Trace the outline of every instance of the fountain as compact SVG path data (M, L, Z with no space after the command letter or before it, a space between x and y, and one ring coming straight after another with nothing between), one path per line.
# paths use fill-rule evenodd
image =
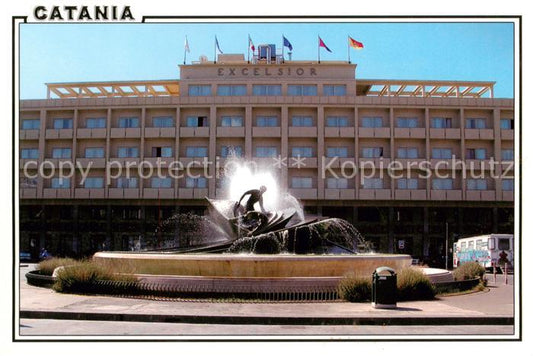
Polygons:
M206 198L210 214L209 219L225 237L201 246L160 251L126 252L99 252L94 255L94 260L111 265L127 265L129 270L142 282L172 286L173 290L191 293L255 294L260 295L275 293L300 296L321 294L334 295L340 279L349 274L370 277L377 267L386 266L399 270L411 265L411 257L407 255L379 254L368 251L366 242L356 228L345 220L334 218L321 218L306 219L297 200L287 193L280 193L275 180L267 173L253 174L249 169L239 165L231 180L228 200L214 200ZM264 198L265 211L250 210L236 204L243 192L265 185Z

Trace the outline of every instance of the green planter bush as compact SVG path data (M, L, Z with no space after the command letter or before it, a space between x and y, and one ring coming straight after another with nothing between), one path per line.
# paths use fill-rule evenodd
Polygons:
M454 279L458 281L470 280L478 278L482 280L485 272L485 268L476 262L466 262L457 267L453 272Z
M338 291L339 297L347 301L352 302L361 302L370 301L371 295L371 279L369 278L357 277L350 274L341 280L338 286Z
M435 288L426 275L421 270L414 268L406 268L399 271L397 278L398 300L402 301L423 300L429 300L434 299L436 293Z

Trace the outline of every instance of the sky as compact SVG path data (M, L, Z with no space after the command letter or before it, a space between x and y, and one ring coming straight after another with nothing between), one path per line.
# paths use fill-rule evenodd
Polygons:
M249 34L255 45L272 43L281 48L283 34L293 45L292 60L317 60L318 35L333 52L320 51L321 61L334 60L348 60L347 35L364 44L364 49L350 52L351 62L357 64L356 78L365 79L461 80L466 81L496 81L494 95L498 98L512 98L514 94L514 24L497 22L439 23L417 23L323 22L306 21L273 23L256 21L247 23L209 23L205 22L179 23L56 24L20 24L20 99L39 99L47 97L45 83L66 82L179 79L178 65L184 61L184 42L187 35L190 51L187 55L187 64L203 55L213 61L215 34L224 53L247 53Z

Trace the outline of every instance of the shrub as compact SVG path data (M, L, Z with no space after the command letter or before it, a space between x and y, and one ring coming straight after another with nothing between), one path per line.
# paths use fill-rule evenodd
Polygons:
M436 292L434 287L426 275L420 270L412 267L410 268L405 268L399 271L397 275L397 280L398 300L404 301L411 300L430 300L434 298Z
M39 263L39 267L38 268L41 274L50 276L54 273L53 272L57 267L74 265L78 263L79 262L75 260L70 258L49 258L51 259L44 260Z
M343 278L340 282L338 286L338 291L340 298L350 302L360 302L369 301L371 297L371 280L368 278L359 277L352 275L350 275Z
M58 272L56 282L53 287L57 292L78 292L80 293L93 292L97 290L95 283L97 281L133 281L136 279L130 275L117 274L114 270L105 268L91 261L81 261Z
M484 274L486 269L477 262L467 262L462 264L453 271L454 276L455 280L460 281L474 279L478 278L483 279Z

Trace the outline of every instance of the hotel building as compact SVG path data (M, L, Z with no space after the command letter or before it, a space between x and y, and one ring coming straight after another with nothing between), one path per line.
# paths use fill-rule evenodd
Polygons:
M162 246L160 241L174 237L155 232L160 223L177 213L195 212L202 215L206 207L205 197L226 198L226 184L221 167L231 153L272 167L281 187L300 199L308 214L346 219L354 224L377 251L404 253L442 265L447 228L450 245L457 236L484 233L512 233L514 212L513 160L514 156L514 99L493 97L494 82L395 80L357 79L355 64L333 61L288 61L266 54L246 62L244 55L219 55L216 62L204 60L180 66L180 80L62 83L47 84L47 99L20 101L19 159L20 177L20 250L34 253L45 246L51 254L85 256L101 249L126 250L140 237L148 247ZM195 161L194 175L177 178L149 173L149 165L158 166L166 167L173 161L185 166ZM57 166L80 167L71 178L60 178ZM130 177L117 175L119 165L134 167ZM178 238L180 246L190 244L189 238ZM209 162L205 170L200 162ZM371 177L373 164L377 169ZM440 175L433 174L438 166Z

